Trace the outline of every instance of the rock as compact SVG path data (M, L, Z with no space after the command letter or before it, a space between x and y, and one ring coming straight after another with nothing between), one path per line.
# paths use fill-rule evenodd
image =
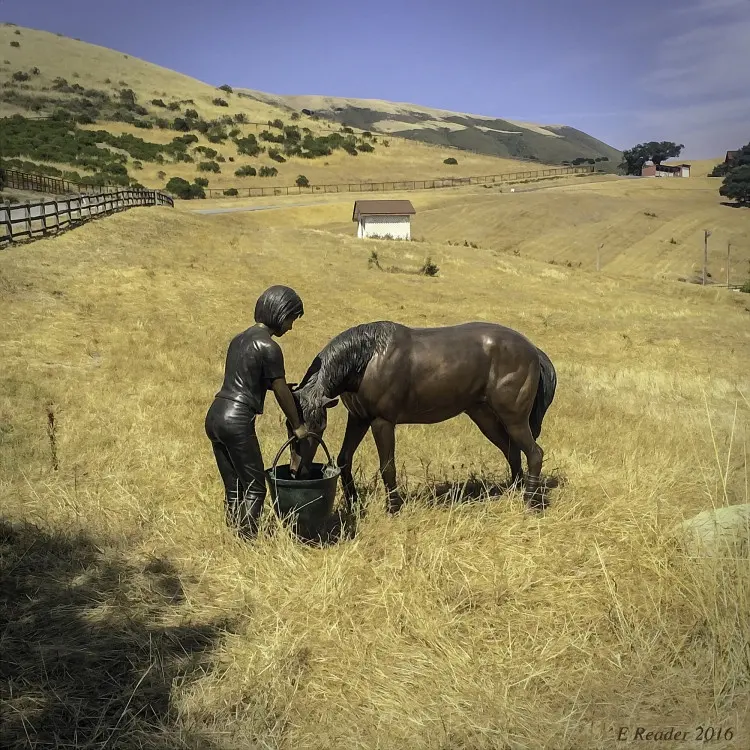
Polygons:
M750 556L750 503L746 503L706 510L676 526L671 532L682 542L687 554L703 556Z

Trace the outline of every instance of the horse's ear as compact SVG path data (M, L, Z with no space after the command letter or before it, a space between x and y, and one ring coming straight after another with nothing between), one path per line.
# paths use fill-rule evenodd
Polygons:
M323 405L324 405L325 408L332 408L336 406L339 402L339 398L333 398L331 399L326 399Z
M287 383L288 386L291 391L293 392L299 389L299 384L297 383Z

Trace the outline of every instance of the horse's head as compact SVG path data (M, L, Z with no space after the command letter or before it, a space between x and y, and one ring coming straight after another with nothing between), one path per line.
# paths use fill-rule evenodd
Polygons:
M338 404L339 399L326 397L310 384L299 387L295 386L291 388L299 416L311 433L321 438L327 426L327 410ZM290 443L291 459L290 467L299 479L308 475L319 445L318 441L314 438L307 438ZM293 435L291 425L287 419L286 425L289 438Z

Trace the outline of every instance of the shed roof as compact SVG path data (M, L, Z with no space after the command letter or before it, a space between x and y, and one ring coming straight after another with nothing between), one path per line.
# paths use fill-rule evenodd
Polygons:
M357 221L360 216L390 215L405 216L417 213L409 200L357 200L354 204L352 217L352 221Z

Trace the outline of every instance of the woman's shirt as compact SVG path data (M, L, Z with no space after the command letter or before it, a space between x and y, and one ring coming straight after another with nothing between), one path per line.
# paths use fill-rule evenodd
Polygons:
M237 401L245 404L257 414L263 413L265 394L275 379L285 378L284 358L281 348L272 338L269 329L252 326L232 339L229 345L226 360L224 381L221 390L214 396Z

